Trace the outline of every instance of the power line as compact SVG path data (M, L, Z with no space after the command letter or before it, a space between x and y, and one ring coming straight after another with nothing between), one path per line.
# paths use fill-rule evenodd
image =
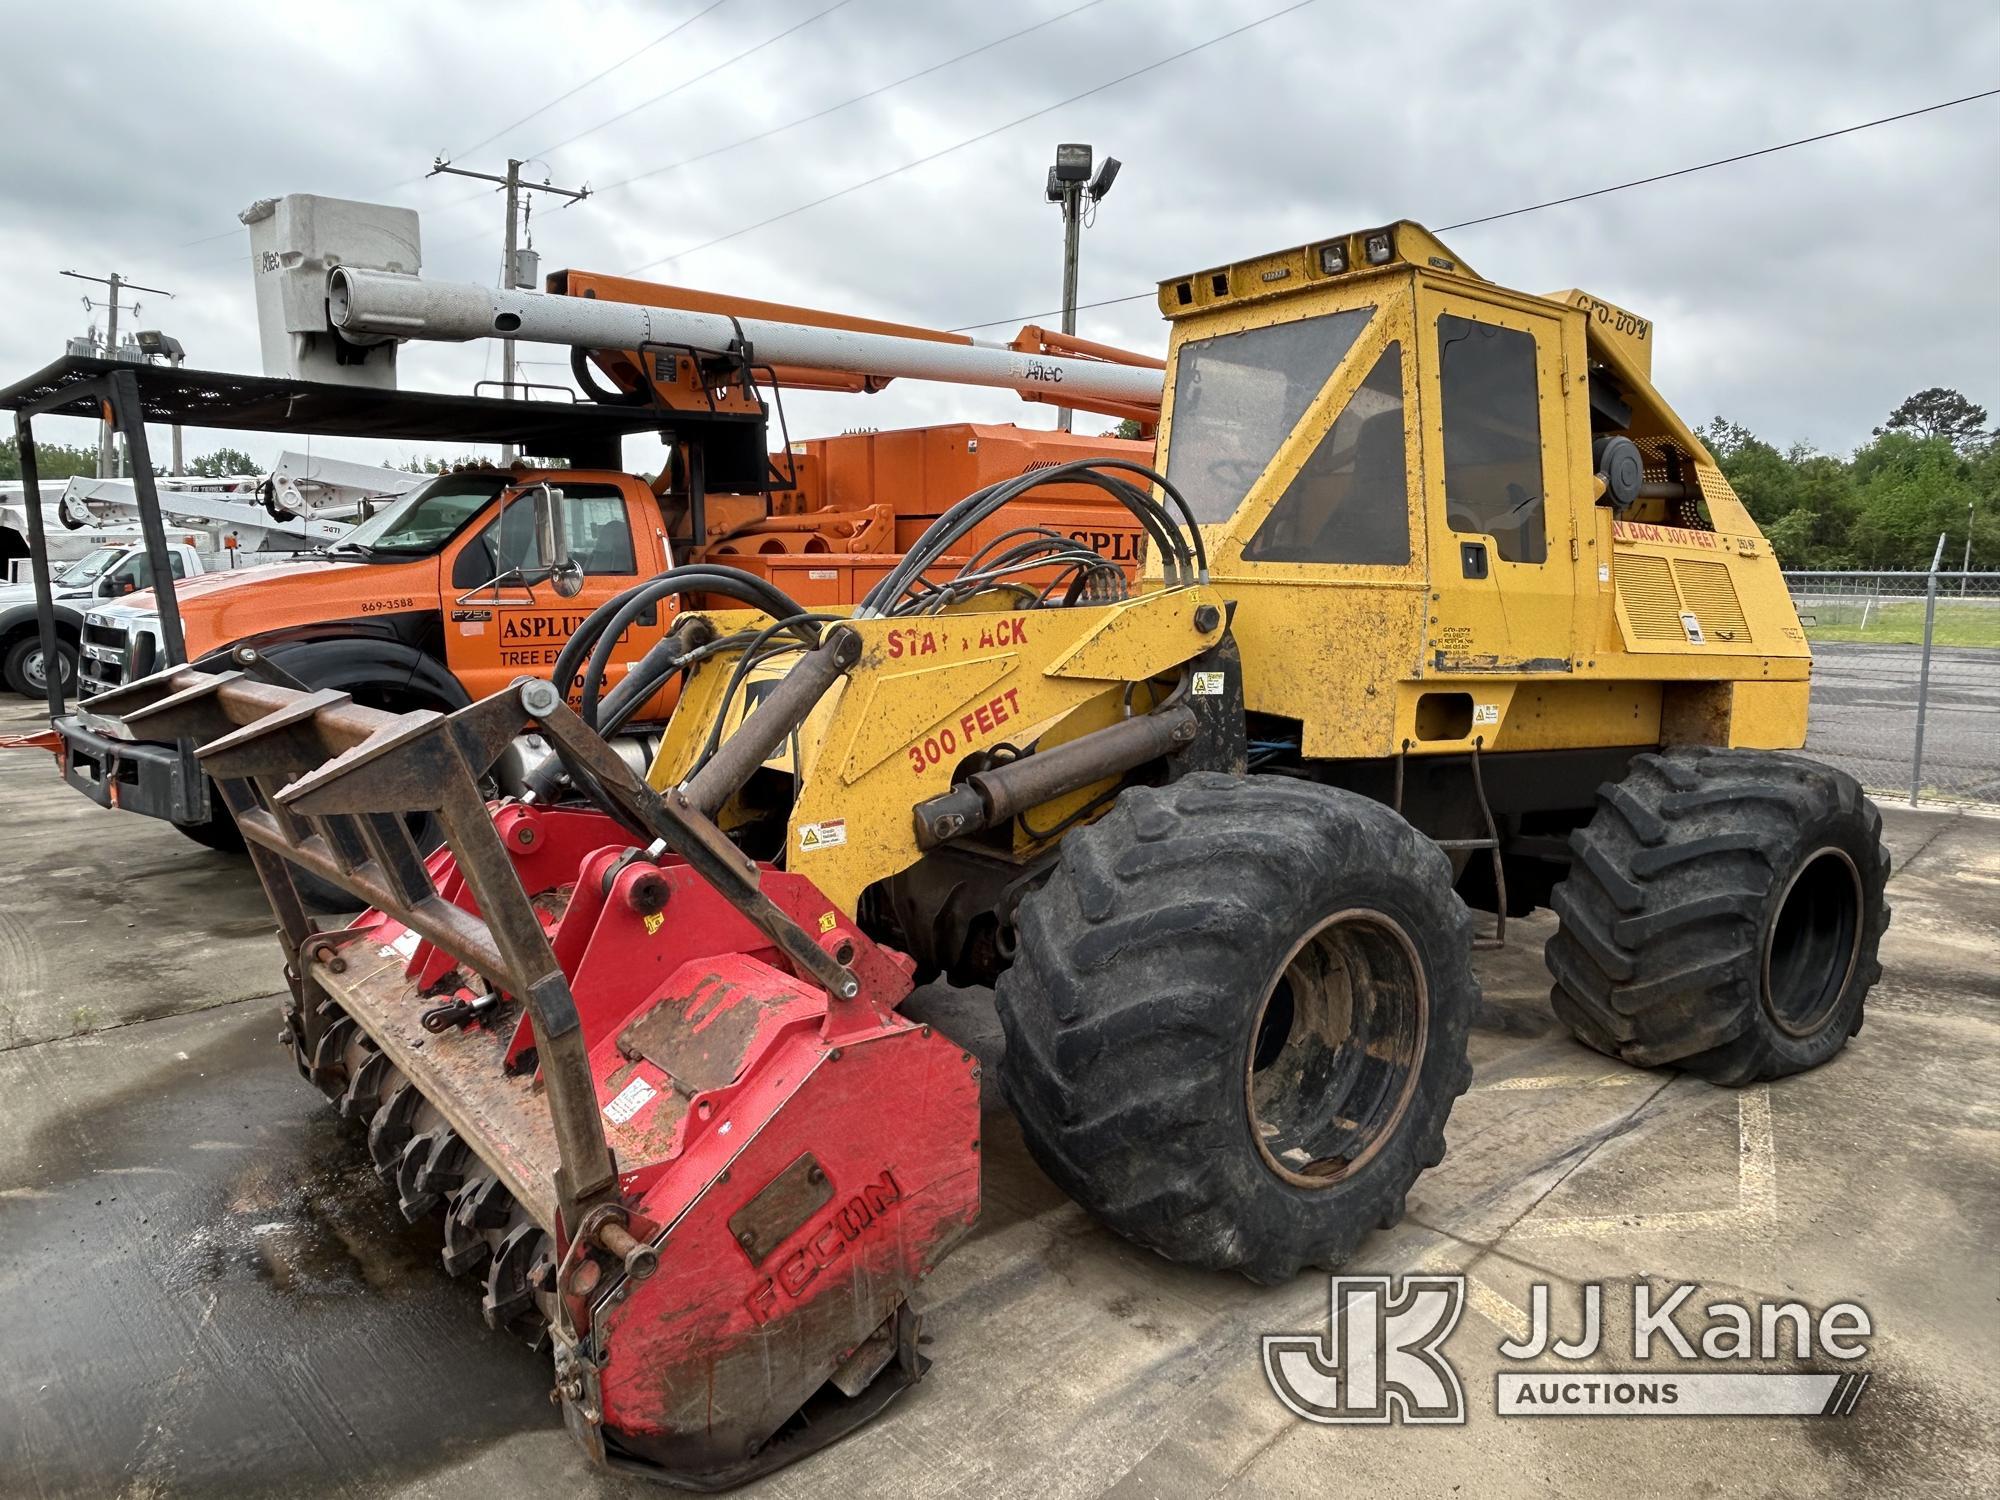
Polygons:
M852 2L852 0L835 0L835 2L766 39L655 95L535 153L538 157L563 149L726 69L736 63L782 40Z
M468 156L607 77L656 48L722 5L727 0L710 0L709 4L610 66L461 151L455 156ZM215 242L238 234L238 228L231 229L179 243L175 248L185 249ZM425 173L399 182L386 191L393 192L419 184L432 174ZM454 200L439 207L449 209L482 199L488 195L481 193Z
M635 274L736 238L886 180L949 155L1143 75L1317 3L1317 0L1296 0L1293 4L1076 94L881 173L727 233L642 264L626 274Z
M599 189L600 193L616 190L770 138L799 126L821 119L853 105L873 98L1102 4L1105 0L1085 0L1083 3L884 84L783 124L607 184Z
M610 66L456 154L460 156L468 156L571 98L658 47L722 5L727 0L712 0L709 4Z
M1443 226L1436 232L1443 233L1493 222L1736 163L1922 116L1963 104L2000 96L2000 88L1991 89L1860 123L1685 167ZM1030 322L1034 319L1056 315L1059 309L957 326L951 332L969 332L990 327ZM1079 305L1079 309L1103 307L1150 299L1157 293L1149 291Z
M1102 4L1105 0L1083 0L1083 3L884 84L788 122L593 189L599 196L767 139L915 81ZM447 209L460 207L489 195L477 193L439 205ZM458 237L433 248L442 251L481 237L476 234Z
M1671 171L1656 174L1507 211L1442 226L1442 232L1480 225L1552 207L1580 201L1752 159L1932 113L1959 105L2000 95L2000 87L1845 127Z

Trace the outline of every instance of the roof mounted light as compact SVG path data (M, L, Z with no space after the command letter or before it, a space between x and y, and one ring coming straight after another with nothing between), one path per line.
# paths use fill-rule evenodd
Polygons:
M1392 260L1394 255L1393 241L1389 230L1385 229L1368 234L1364 243L1364 253L1367 263L1371 265L1383 265Z
M1057 145L1054 168L1057 179L1066 184L1082 184L1090 179L1093 161L1093 152L1090 144L1076 143L1065 143Z
M1321 246L1318 251L1319 268L1322 274L1331 276L1344 273L1349 267L1346 241L1337 241Z

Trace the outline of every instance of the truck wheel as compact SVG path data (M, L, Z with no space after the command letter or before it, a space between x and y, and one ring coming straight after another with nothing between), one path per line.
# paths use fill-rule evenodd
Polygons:
M1881 816L1850 775L1799 757L1768 752L1696 749L1638 756L1625 780L1599 788L1596 816L1570 839L1575 862L1550 901L1561 924L1546 946L1554 1010L1581 1042L1640 1066L1671 1064L1720 1084L1739 1085L1805 1071L1831 1058L1861 1026L1865 994L1882 973L1876 954L1890 914L1883 897L1890 862L1880 840Z
M1293 779L1197 773L1167 787L1127 789L1103 819L1066 837L1055 872L1021 907L1018 956L996 989L1007 1044L999 1081L1035 1158L1059 1185L1109 1227L1172 1260L1278 1283L1306 1265L1338 1266L1371 1228L1394 1225L1416 1176L1443 1158L1445 1119L1471 1079L1466 1040L1478 993L1470 962L1472 918L1454 893L1446 855L1387 807L1356 795Z
M194 842L208 849L228 853L241 853L245 848L245 841L233 818L222 805L220 797L211 787L211 817L207 822L199 824L172 824L176 830Z
M0 668L0 674L12 692L35 699L45 699L47 689L44 659L39 637L31 634L16 642L8 651ZM79 659L77 648L68 641L58 640L57 654L62 694L66 698L75 694Z

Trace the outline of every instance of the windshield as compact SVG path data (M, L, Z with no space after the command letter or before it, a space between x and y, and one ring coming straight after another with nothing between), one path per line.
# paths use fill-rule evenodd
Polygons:
M1186 343L1179 351L1165 473L1188 500L1198 523L1213 524L1228 521L1372 317L1375 308L1363 307Z
M100 547L93 550L74 562L55 577L56 583L67 586L81 586L92 582L104 574L123 553L123 548Z
M377 553L420 554L436 551L510 482L508 476L501 473L475 472L439 475L361 523L326 551L330 554L370 555Z

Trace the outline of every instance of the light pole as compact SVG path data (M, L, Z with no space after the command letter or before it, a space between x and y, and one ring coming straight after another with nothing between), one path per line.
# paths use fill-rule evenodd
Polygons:
M104 358L118 360L118 317L121 310L120 290L145 292L172 298L173 294L160 289L138 286L114 272L107 276L93 276L66 269L60 275L98 283L108 288L106 337L104 343ZM108 419L101 422L98 466L100 478L117 477L113 449L113 427ZM85 308L94 310L94 303L86 296ZM131 303L128 308L136 315L140 304Z
M1092 177L1093 149L1089 144L1058 144L1054 164L1050 167L1044 197L1061 206L1064 223L1064 243L1062 332L1074 335L1081 228L1085 206L1094 207L1109 191L1122 165L1117 158L1107 156ZM1064 406L1058 410L1058 430L1072 431L1072 411Z

